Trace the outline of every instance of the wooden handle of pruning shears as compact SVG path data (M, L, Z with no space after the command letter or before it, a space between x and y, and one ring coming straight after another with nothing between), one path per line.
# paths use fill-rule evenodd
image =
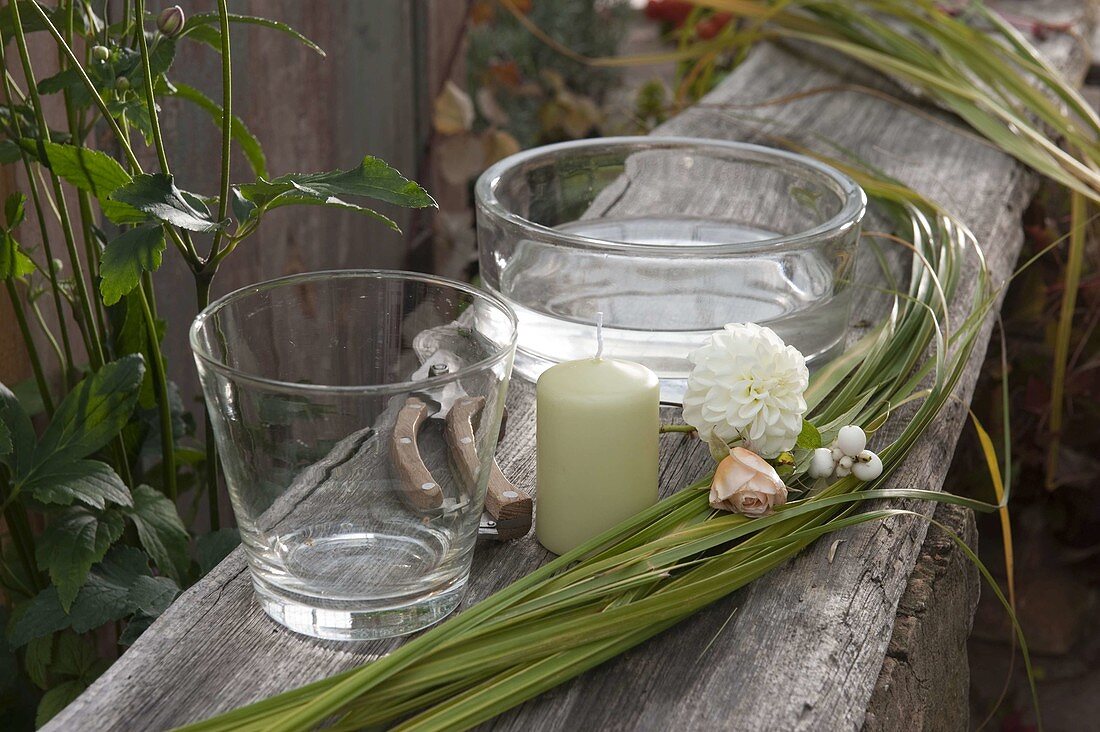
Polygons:
M422 459L417 441L417 435L421 425L428 416L428 407L422 400L410 396L406 401L396 419L391 446L391 455L394 468L398 475L404 497L413 508L424 511L433 511L442 507L444 498L441 486L436 482Z
M462 478L468 487L475 485L482 465L475 447L474 424L484 406L484 397L463 397L455 401L447 417L445 433L452 454L455 458ZM530 521L533 512L532 501L528 495L510 483L504 476L494 458L491 463L484 509L494 518L514 526L518 520L527 519L527 525L518 536L525 535L530 527Z

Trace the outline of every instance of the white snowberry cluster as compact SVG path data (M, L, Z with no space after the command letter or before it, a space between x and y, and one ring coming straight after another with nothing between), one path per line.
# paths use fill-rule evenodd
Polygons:
M814 451L808 471L809 475L814 478L845 477L853 474L858 480L866 482L877 478L883 473L883 464L878 455L866 449L867 437L863 429L855 424L840 428L837 438L830 447L818 448Z

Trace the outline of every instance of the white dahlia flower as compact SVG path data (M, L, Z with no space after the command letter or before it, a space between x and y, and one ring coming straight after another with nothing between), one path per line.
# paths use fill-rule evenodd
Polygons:
M715 436L728 444L736 442L766 458L774 457L795 446L807 407L804 395L809 378L804 356L796 349L786 345L771 329L750 323L734 323L711 335L705 344L688 355L693 367L688 379L683 410L683 419L698 431L700 438L708 442Z

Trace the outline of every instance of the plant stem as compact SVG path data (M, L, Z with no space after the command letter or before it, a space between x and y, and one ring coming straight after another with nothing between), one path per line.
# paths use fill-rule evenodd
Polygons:
M64 359L59 345L38 305L36 300L28 297L27 302L28 306L35 317L40 329L50 345L59 363L64 364Z
M144 0L137 0L135 9L137 29L135 36L139 44L143 70L146 104L149 114L153 140L161 171L166 174L171 173L159 121L154 89L154 80L151 72L149 47L144 32ZM186 259L193 269L199 265L199 257L188 232L184 231L181 236L173 227L166 226L166 229L177 245L187 252Z
M204 405L205 456L204 465L205 482L208 493L208 508L211 532L220 529L219 485L218 454L210 417L209 408ZM209 303L212 277L200 273L196 278L196 288L197 306L200 311L206 308Z
M221 30L222 85L222 151L218 221L225 221L228 212L230 185L232 127L232 94L231 49L228 6L226 0L219 0L218 8ZM216 531L220 526L218 455L208 407L204 406L205 452L204 468L206 488L208 492L208 508L211 530ZM197 306L200 311L209 304L212 282L221 261L232 247L232 243L223 251L221 247L224 231L219 229L215 234L210 251L201 272L195 272L195 279Z
M684 424L685 425L677 424L661 424L658 431L663 434L666 433L693 433L697 431L693 426Z
M94 290L99 274L99 250L94 237L93 226L95 222L88 192L78 189L77 195L82 234L89 275ZM78 148L84 147L81 117L73 102L71 89L67 88L62 91L69 130L73 145ZM92 301L97 328L102 340L102 346L104 353L108 351L106 319L101 298L93 296ZM76 2L72 0L69 4L66 16L65 37L68 46L72 48L74 35L74 17ZM59 67L65 69L67 60L63 52L59 48ZM86 46L86 58L89 50Z
M5 283L15 316L28 353L37 387L48 415L52 416L54 406L47 381L42 368L41 361L28 326L24 310L16 289L11 279L6 279Z
M28 7L33 10L73 65L72 68L76 71L120 145L133 170L140 174L143 170L128 140L109 110L105 102L81 65L72 50L65 42L63 37L43 10L35 3L29 3ZM193 269L199 266L200 260L188 236L183 238L175 228L166 224L164 227L166 232L188 264ZM19 33L21 38L22 33L20 28Z
M105 102L92 82L74 52L48 16L37 3L28 3L27 7L37 14L38 18L54 38L63 54L68 58L72 69L76 71L113 133L120 143L123 152L134 169L141 173L141 166L127 139L123 135L117 122L111 114ZM16 19L16 30L17 38L23 38L22 28L18 25L18 9L12 6L12 12Z
M94 233L95 220L89 195L86 191L78 190L77 195L86 255L91 281L95 284L99 279L99 270L100 250ZM94 314L105 352L109 349L108 339L109 335L105 310L100 297L93 297Z
M1056 488L1064 414L1065 388L1073 323L1079 286L1084 265L1088 203L1084 195L1074 191L1070 193L1071 214L1070 218L1071 226L1060 313L1056 334L1051 393L1049 429L1049 443L1046 465L1045 487L1049 492Z
M84 321L89 349L89 359L94 369L104 364L104 356L94 318L91 311L89 293L84 278L83 267L76 247L74 234L60 180L52 171L50 176L63 233L73 269L81 315ZM39 128L38 140L50 141L50 132L43 113L19 11L19 2L9 3L13 22L13 29L28 86L28 92ZM58 41L67 51L73 64L79 67L79 62L59 33ZM28 4L45 17L44 13L35 2Z
M225 221L228 211L230 187L231 146L232 132L232 85L230 27L227 0L219 0L218 9L221 29L222 89L222 149L219 206L219 221ZM214 263L215 271L223 235L223 230L218 230L215 235L207 261Z
M42 585L34 556L34 544L33 535L25 508L20 502L11 500L11 495L7 500L8 505L4 508L3 515L20 560L36 593L42 589Z
M158 113L156 107L148 43L143 28L145 2L142 0L136 0L135 12L139 30L135 35L138 40L143 70L144 88L154 144L161 170L164 174L170 174L170 169L160 128Z
M165 494L174 502L177 497L176 472L171 408L163 359L156 330L156 324L150 303L152 292L148 290L144 282L138 287L149 344L149 351L151 358L151 373L157 400L161 435L162 469Z
M64 356L60 364L63 370L63 377L67 383L75 368L64 310L61 303L61 291L58 285L57 270L39 192L27 153L21 150L21 156L47 261L48 278L60 329ZM10 76L7 72L7 64L3 44L0 44L0 66L4 66L3 85L5 100L10 108L14 106ZM22 138L23 134L18 116L13 114L12 121L16 134Z

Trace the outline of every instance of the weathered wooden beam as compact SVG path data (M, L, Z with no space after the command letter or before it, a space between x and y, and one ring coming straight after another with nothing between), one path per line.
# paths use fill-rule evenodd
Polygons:
M848 530L814 545L790 564L621 657L516 709L488 725L495 729L554 730L603 729L855 729L863 725L893 630L895 613L927 532L925 520L898 519ZM666 124L663 133L769 142L776 136L794 137L819 149L825 139L845 147L945 205L968 222L984 246L995 282L1005 281L1021 248L1020 213L1035 188L1035 178L1018 165L925 104L923 114L839 84L881 86L884 81L809 47L790 49L761 46L701 104ZM187 591L101 679L53 721L48 729L162 728L203 718L369 660L397 646L397 641L344 644L316 641L287 632L263 616L254 602L243 557L238 550L203 580ZM990 323L949 405L890 482L895 487L940 488L981 366ZM482 598L547 561L549 555L529 537L516 543L478 546L468 603ZM512 481L529 487L534 481L533 399L530 385L516 381L509 396L510 430L499 451L501 466ZM666 494L705 472L711 463L705 447L690 437L666 436L662 444L662 489ZM1087 53L1073 38L1060 34L1042 45L1050 60L1073 77L1083 72ZM880 312L881 302L868 296L853 315L853 338ZM1080 13L1081 2L1050 2L1028 5L1032 14ZM767 100L825 87L832 90L783 104L764 104ZM951 312L958 319L972 307L964 287ZM899 430L896 420L884 429L884 440ZM928 517L930 505L906 504Z
M885 659L869 703L862 732L892 732L896 730L967 730L969 713L969 666L966 643L978 601L981 581L979 571L944 528L933 524L929 529L915 566L899 604ZM933 518L975 550L978 535L972 510L950 504L939 504Z

